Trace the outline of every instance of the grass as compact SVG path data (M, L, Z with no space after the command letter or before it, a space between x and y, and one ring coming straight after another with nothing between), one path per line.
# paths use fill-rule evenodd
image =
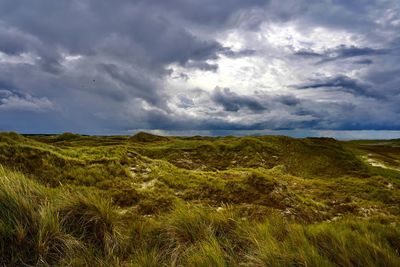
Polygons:
M63 228L74 237L84 241L100 251L104 254L110 255L118 248L118 233L115 228L116 222L115 222L118 215L111 205L110 202L96 196L91 195L87 196L76 194L78 195L64 197L58 209L61 218L60 223ZM78 225L81 227L76 227Z
M46 198L46 189L25 178L21 175L16 173L7 171L0 167L0 174L1 178L0 183L0 227L1 237L0 242L1 264L8 265L20 265L24 264L31 265L50 265L68 257L79 246L79 242L60 229L58 214L48 202Z
M61 188L56 190L44 187L28 179L21 174L7 170L1 167L0 172L0 251L1 257L0 264L8 266L32 265L37 266L52 266L78 259L84 263L87 259L87 253L97 255L105 260L112 254L118 245L118 238L114 228L115 210L103 199L92 195L84 196L77 192L73 193Z
M396 170L400 156L397 152L397 140L383 142L373 141L340 142L332 139L296 139L278 136L237 138L233 137L208 138L204 137L160 137L143 133L133 137L121 136L116 137L84 136L74 134L22 136L15 133L0 133L0 167L0 201L0 265L11 266L400 266L400 172ZM388 168L370 166L365 157L370 157L386 164Z

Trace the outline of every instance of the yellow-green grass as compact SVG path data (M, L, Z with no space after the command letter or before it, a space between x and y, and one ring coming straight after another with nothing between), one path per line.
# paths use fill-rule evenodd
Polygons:
M272 212L262 220L255 220L244 216L233 206L222 206L217 209L209 205L177 203L172 210L159 215L143 216L139 213L132 212L128 214L111 204L107 198L97 196L94 192L77 191L73 188L65 187L50 189L26 178L22 174L0 168L0 242L1 264L8 266L22 265L47 266L67 265L80 266L295 266L398 266L400 262L400 235L399 218L395 216L383 216L364 219L349 215L334 222L303 224L292 222L276 212Z
M75 134L22 136L15 133L0 133L0 175L0 265L78 266L399 266L400 172L395 169L370 166L364 157L368 155L393 167L399 156L396 151L396 140L376 145L373 141L341 142L331 139L296 139L278 136L252 137L173 137L163 138L143 133L133 138L125 136L84 136Z

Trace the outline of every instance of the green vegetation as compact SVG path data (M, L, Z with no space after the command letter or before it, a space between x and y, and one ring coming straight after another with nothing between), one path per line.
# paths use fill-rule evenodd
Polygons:
M13 266L400 266L400 153L398 140L341 142L326 138L295 139L281 136L244 137L163 137L142 133L132 136L85 136L69 133L58 135L21 135L14 133L0 133L0 265Z

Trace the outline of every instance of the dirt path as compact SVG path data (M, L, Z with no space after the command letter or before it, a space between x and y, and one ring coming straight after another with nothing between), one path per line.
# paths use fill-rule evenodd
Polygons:
M395 167L386 165L382 162L378 160L371 158L371 154L366 155L368 156L363 156L363 159L370 165L375 167L379 167L383 168L388 169L399 171L400 171L400 168Z

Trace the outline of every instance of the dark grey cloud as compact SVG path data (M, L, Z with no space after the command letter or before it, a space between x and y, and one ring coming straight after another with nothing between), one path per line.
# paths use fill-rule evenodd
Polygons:
M106 74L113 82L119 83L128 88L126 91L122 91L119 95L115 95L115 100L122 102L125 98L129 97L129 93L134 92L135 97L143 99L152 104L158 106L163 104L163 99L162 95L157 91L159 84L139 71L135 69L128 69L128 70L121 68L114 64L105 64L103 63L98 65L99 72ZM96 83L95 78L92 83Z
M215 72L218 68L218 65L216 64L211 64L206 62L202 62L194 61L193 62L189 62L184 65L185 67L189 68L193 68L206 71L211 71Z
M319 53L311 50L305 50L295 51L294 55L307 58L314 58L319 59L317 64L327 63L328 62L352 58L366 56L371 56L386 55L392 52L388 49L376 49L368 47L362 47L339 45L341 46L331 49L327 49ZM367 64L373 63L369 60ZM365 64L364 62L360 64ZM364 59L364 61L368 59Z
M302 49L304 50L296 51L294 54L294 55L307 58L319 58L323 57L323 54L322 53L318 53L310 50L306 50Z
M353 62L356 64L368 65L373 64L373 60L369 59L360 59L362 60L357 60Z
M231 91L229 88L216 88L212 94L212 98L214 102L222 106L226 111L237 112L241 109L246 108L250 110L255 112L259 111L263 111L268 108L264 106L252 96L248 96L240 95Z
M174 0L170 1L157 0L148 2L156 6L160 6L168 10L172 10L176 14L191 22L204 26L214 27L222 27L227 25L225 24L235 24L235 14L245 9L254 8L265 8L270 2L270 0L250 0L246 1L238 0L224 0L220 1L206 0L199 1L193 0Z
M350 129L355 130L369 129L386 130L400 129L400 7L397 0L327 1L307 0L218 0L120 0L22 1L2 0L0 6L0 129L33 132L76 131L81 132L109 132L142 129L229 131L298 128L336 130ZM193 73L205 76L201 83L193 83ZM314 34L315 29L322 29L325 40ZM206 84L207 88L189 89ZM286 30L297 34L287 35ZM315 39L298 38L311 36Z
M129 60L137 58L136 52L144 53L144 60L155 64L177 62L183 64L189 60L199 61L217 57L219 53L233 53L229 48L221 46L218 42L197 37L186 30L180 22L172 14L178 12L189 19L189 23L202 19L202 23L206 22L211 23L213 18L218 17L218 24L226 20L234 13L242 8L262 5L265 1L252 0L247 2L237 1L230 3L223 1L208 3L193 1L120 1L113 3L104 0L96 1L87 0L79 1L66 1L56 4L52 1L44 0L35 3L27 1L18 3L10 1L2 1L0 5L2 24L10 34L14 34L14 44L5 45L7 49L18 49L19 53L28 50L34 43L53 48L49 50L55 54L65 52L75 54L93 55L97 53L110 53L115 56ZM129 49L121 52L119 48ZM9 42L12 38L6 38ZM32 37L30 41L28 37Z
M325 51L321 60L318 62L319 64L337 60L345 59L364 56L383 55L390 53L390 51L386 49L376 49L368 47L357 47L353 46L349 47L343 45L339 47L334 49Z
M7 54L12 55L16 55L28 50L27 43L27 42L31 41L31 42L35 40L30 40L29 36L25 36L14 29L14 30L1 27L0 30L0 51Z
M308 83L301 85L294 86L295 88L300 89L309 89L332 88L352 93L358 95L373 96L374 94L369 91L369 85L356 80L344 75L340 75L333 77L327 77L323 79L315 80L310 83Z

